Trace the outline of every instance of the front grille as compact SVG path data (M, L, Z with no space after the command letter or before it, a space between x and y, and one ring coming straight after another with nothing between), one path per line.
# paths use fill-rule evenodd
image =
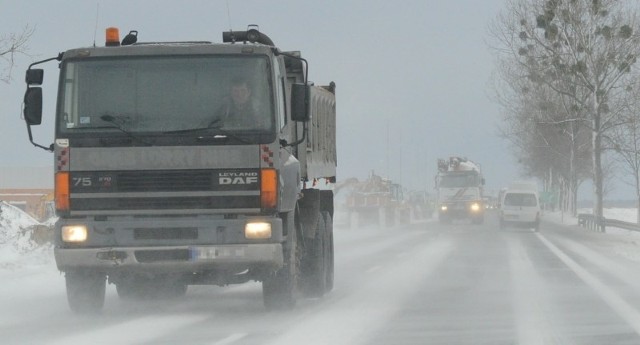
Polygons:
M159 191L188 191L211 190L213 186L213 178L212 171L133 171L131 172L119 172L116 174L117 188L118 192Z
M259 169L248 169L202 170L100 171L72 172L72 181L80 181L72 183L70 199L71 213L83 214L98 213L121 213L134 214L137 210L158 214L158 211L173 210L172 214L187 213L191 210L211 210L208 212L227 212L235 210L243 211L260 209L260 192Z
M75 211L80 211L99 210L103 211L124 210L179 210L202 209L237 209L260 208L260 202L259 193L254 196L233 196L211 197L160 197L138 198L95 198L71 199L71 208Z

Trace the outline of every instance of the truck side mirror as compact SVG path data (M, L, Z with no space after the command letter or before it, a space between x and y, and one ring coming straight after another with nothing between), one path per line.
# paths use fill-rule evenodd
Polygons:
M26 72L25 80L27 85L42 85L44 72L43 69L28 69Z
M297 121L306 122L310 120L309 102L310 88L307 84L292 84L291 95L291 117L293 121Z
M24 118L28 125L40 125L42 118L42 91L41 87L28 87L25 93L24 100Z

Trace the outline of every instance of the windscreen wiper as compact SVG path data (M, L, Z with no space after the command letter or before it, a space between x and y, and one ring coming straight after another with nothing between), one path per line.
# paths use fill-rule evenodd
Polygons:
M146 145L153 146L153 143L140 137L135 135L124 128L124 124L129 120L128 117L120 116L114 116L106 114L100 116L100 120L114 124L109 128L115 128L121 131L126 134L133 139L137 141Z
M200 127L187 129L167 131L161 133L164 134L176 134L189 133L208 132L214 135L201 135L196 137L196 140L201 141L223 141L229 138L232 138L240 142L247 144L253 144L253 142L246 139L236 134L230 132L222 128L222 125L215 125L221 120L217 119L212 121L208 127Z
M203 131L210 130L210 129L221 130L223 125L220 120L222 119L216 118L209 123L207 127L200 127L192 128L177 130L165 131L161 133L164 134L176 134L187 133Z

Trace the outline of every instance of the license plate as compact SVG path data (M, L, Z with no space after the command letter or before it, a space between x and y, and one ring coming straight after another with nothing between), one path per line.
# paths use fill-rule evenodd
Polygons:
M218 259L229 258L238 258L246 256L246 252L244 247L235 247L231 248L221 247L192 247L190 250L190 256L192 261L198 261Z

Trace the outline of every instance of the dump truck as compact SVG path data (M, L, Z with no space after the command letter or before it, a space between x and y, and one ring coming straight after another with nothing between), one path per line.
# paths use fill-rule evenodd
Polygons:
M485 181L483 177L480 165L468 159L462 157L452 156L448 160L442 159L438 159L438 171L435 180L436 180L435 187L437 191L438 213L439 221L443 223L449 223L455 219L466 219L471 221L476 224L482 224L484 220L485 207L483 199L483 188Z
M367 179L363 181L356 181L351 183L351 187L345 203L348 214L350 227L357 227L365 225L376 225L380 227L389 227L401 223L408 223L410 219L410 204L404 199L403 189L401 185L378 175L372 171Z
M107 28L105 46L92 46L67 50L54 57L32 63L26 72L27 89L24 98L24 114L30 142L37 147L53 152L56 214L60 217L55 226L55 258L58 269L65 275L68 304L76 312L97 312L104 306L106 284L114 284L120 298L181 297L190 285L225 285L254 281L261 282L264 305L268 310L292 308L300 296L319 297L332 290L334 275L333 232L333 195L330 188L318 188L336 182L336 113L335 82L321 87L308 81L308 64L298 51L282 51L256 26L249 26L246 31L223 31L221 44L208 41L168 42L138 42L138 31L132 30L121 40L118 28ZM42 146L33 139L31 127L42 123L42 86L45 71L34 66L54 60L59 68L54 143ZM218 109L230 109L238 93L252 102L232 117ZM234 91L239 81L244 85L242 91Z

